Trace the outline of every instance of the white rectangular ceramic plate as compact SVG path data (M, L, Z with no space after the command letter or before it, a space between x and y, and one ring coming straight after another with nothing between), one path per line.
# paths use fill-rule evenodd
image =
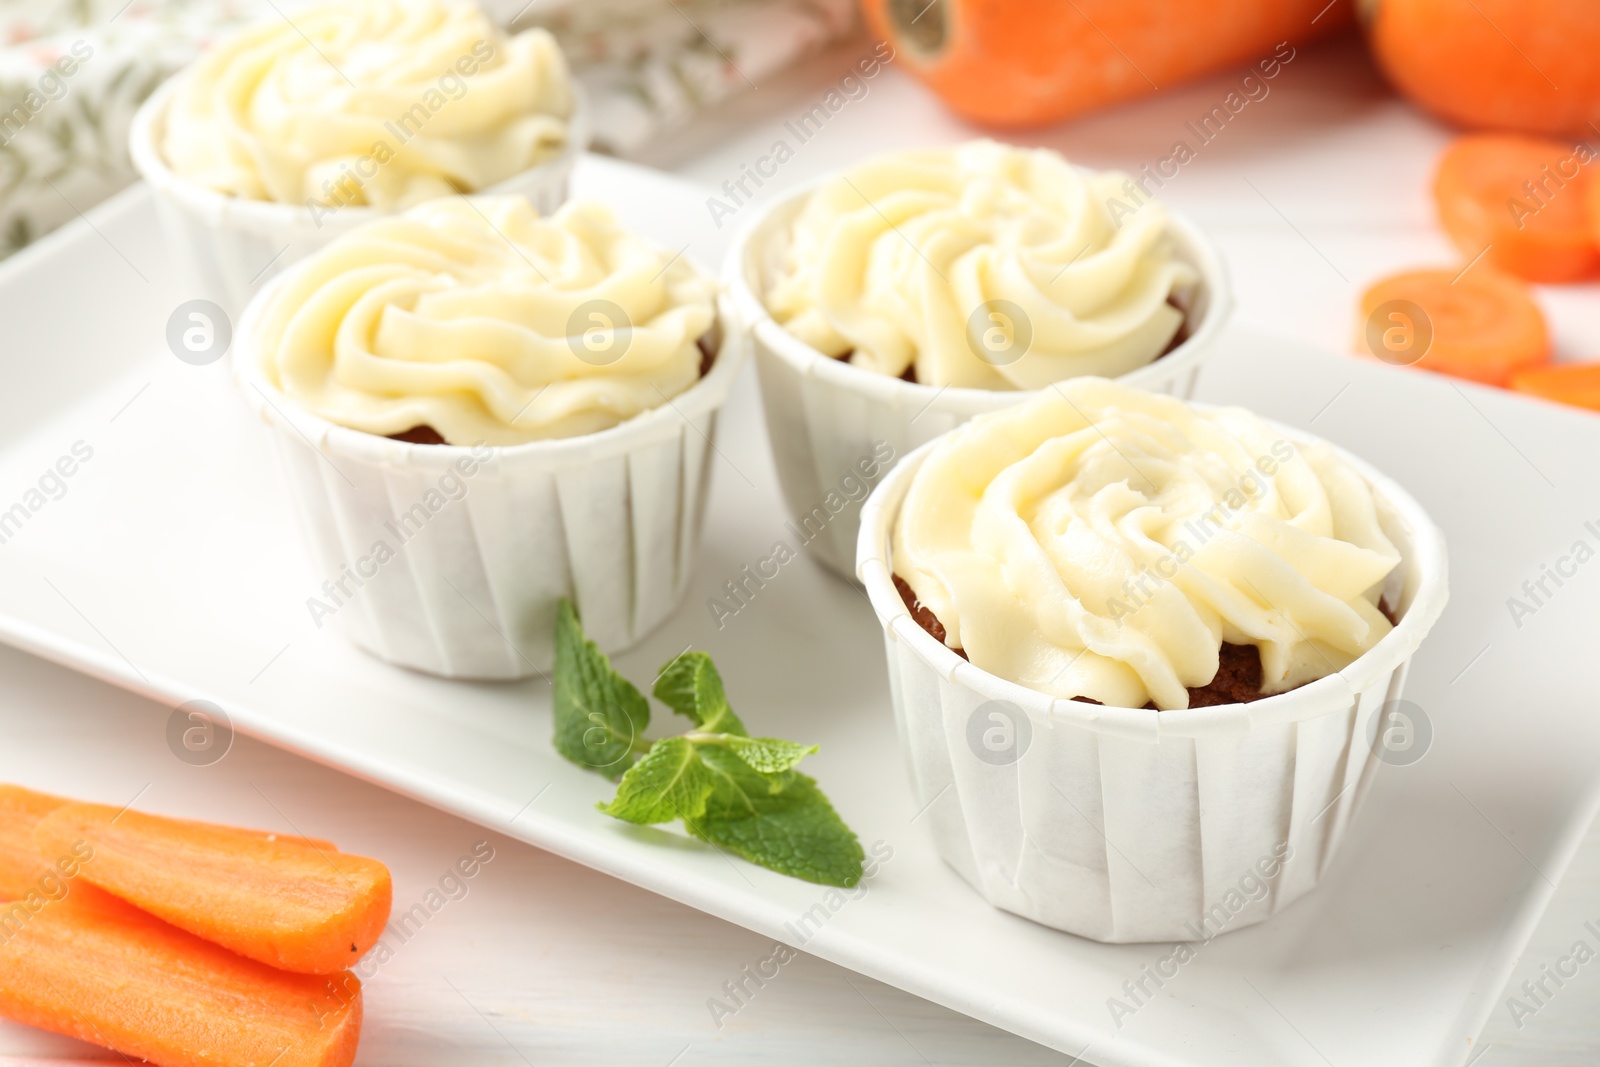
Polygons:
M630 828L593 811L610 786L552 754L546 684L458 684L412 674L373 660L313 623L305 604L327 576L309 572L263 432L234 395L224 364L195 368L172 357L163 340L167 317L180 302L145 191L136 188L0 267L4 365L0 403L0 513L21 501L30 516L0 547L0 637L21 647L173 704L203 697L223 706L238 728L1105 1067L1459 1066L1595 810L1600 724L1593 713L1600 563L1584 562L1516 625L1505 602L1579 541L1600 545L1600 418L1237 331L1201 382L1204 399L1236 402L1338 441L1397 477L1431 510L1449 535L1454 590L1449 611L1415 660L1408 693L1432 721L1432 748L1414 766L1385 767L1342 853L1315 893L1269 923L1214 940L1134 1014L1114 1023L1107 1002L1170 952L1169 946L1100 946L992 910L935 856L916 817L933 799L912 795L893 734L878 626L861 592L800 557L718 629L706 601L787 532L750 378L734 392L715 460L713 498L695 583L677 616L618 665L639 680L690 644L715 654L738 712L756 732L821 743L809 767L863 839L894 852L852 900L727 858L667 830ZM648 172L591 159L579 171L576 191L615 202L627 222L713 266L727 236L707 223L702 190ZM28 493L77 444L93 456L39 497Z

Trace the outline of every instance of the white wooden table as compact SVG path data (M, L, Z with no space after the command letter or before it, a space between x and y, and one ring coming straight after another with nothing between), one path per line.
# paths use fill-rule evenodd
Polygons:
M0 779L69 792L92 782L98 795L137 797L141 808L316 835L386 860L395 871L397 911L419 902L455 859L487 839L495 859L383 962L369 982L362 1062L375 1065L609 1064L1070 1064L1072 1060L811 957L798 957L719 1027L706 1006L742 968L768 955L772 945L754 934L242 737L216 765L197 769L175 759L164 741L168 709L13 651L0 648ZM1231 261L1242 319L1336 347L1348 343L1356 294L1367 280L1390 269L1456 260L1432 222L1426 188L1432 157L1447 135L1393 100L1353 46L1302 52L1162 193L1218 237ZM651 162L716 187L768 152L788 121L822 98L868 48L858 40L749 93L660 148ZM761 197L871 151L973 136L892 67L870 82L866 97L848 102L760 191ZM1058 147L1080 163L1133 169L1167 155L1187 120L1208 112L1237 80L1226 76L1107 115L1015 139ZM1503 1008L1492 1018L1476 1063L1484 1067L1577 1067L1600 1059L1600 966L1589 966L1520 1029ZM1512 982L1534 979L1600 921L1600 836L1591 834ZM1545 294L1564 358L1600 358L1600 292L1589 285ZM65 1061L122 1062L112 1053L0 1023L0 1066Z

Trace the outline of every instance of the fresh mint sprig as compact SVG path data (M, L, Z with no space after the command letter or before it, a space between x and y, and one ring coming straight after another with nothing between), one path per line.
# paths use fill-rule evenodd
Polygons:
M852 887L860 880L864 853L856 836L845 824L813 780L794 768L818 748L776 738L752 738L728 702L720 676L707 653L689 651L664 666L653 688L654 696L695 725L683 734L648 742L642 736L650 721L650 702L612 667L609 660L585 634L571 604L563 599L557 618L553 688L554 746L565 758L619 782L616 795L598 810L633 824L656 824L681 820L691 835L774 871L821 884Z

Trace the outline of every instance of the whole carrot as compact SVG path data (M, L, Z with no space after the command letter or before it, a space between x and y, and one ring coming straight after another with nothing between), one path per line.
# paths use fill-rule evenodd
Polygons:
M1351 23L1354 0L1210 0L1206 3L1182 3L1175 0L1078 0L1043 3L1004 3L986 0L863 0L863 11L873 33L894 47L894 63L929 85L953 110L980 123L1014 127L1049 123L1164 90L1188 80L1243 63L1267 63L1274 72L1298 44Z
M1395 87L1420 107L1449 122L1466 127L1589 137L1600 136L1591 123L1600 119L1600 6L1589 0L1363 0L1362 9L1374 57Z

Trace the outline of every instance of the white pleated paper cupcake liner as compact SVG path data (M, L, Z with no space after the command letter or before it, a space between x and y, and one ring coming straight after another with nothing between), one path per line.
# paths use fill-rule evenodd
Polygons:
M194 184L173 173L160 152L167 107L187 76L182 72L162 84L135 114L130 135L130 152L136 169L154 190L159 221L189 295L211 300L235 319L269 280L297 261L384 212L369 206L338 207L315 216L306 205L240 199ZM587 107L580 92L565 147L552 158L481 191L485 194L526 196L541 215L553 213L567 198L569 174L588 142Z
M1376 489L1382 526L1403 556L1384 593L1401 620L1373 649L1343 670L1294 691L1250 703L1172 711L1111 708L1045 696L976 668L930 636L912 619L893 583L889 533L912 477L927 453L927 447L904 460L871 495L863 512L858 571L885 631L894 713L916 796L941 856L992 904L1059 930L1106 942L1197 941L1263 921L1312 890L1333 859L1380 763L1368 742L1371 717L1401 693L1409 660L1442 612L1447 596L1444 538L1419 505L1396 484L1344 453ZM975 731L1003 724L991 702L1024 721L999 737L1013 746L1003 759L980 758ZM1284 429L1287 440L1305 442L1306 435Z
M782 265L777 256L788 229L818 183L808 184L779 201L737 236L723 270L738 328L754 351L770 441L785 502L797 523L806 524L818 559L842 576L853 577L861 511L840 489L841 479L858 474L859 461L887 445L895 461L974 416L1024 402L1036 392L924 386L865 371L821 353L784 330L767 311L763 295ZM1117 379L1123 382L1187 399L1191 396L1202 363L1214 348L1232 310L1231 284L1219 252L1202 232L1175 214L1170 225L1179 257L1195 267L1202 278L1186 311L1189 336L1166 355Z
M307 610L314 626L337 625L360 647L397 665L451 678L516 679L549 671L557 606L563 596L573 601L591 638L608 654L627 650L667 619L688 587L704 514L716 421L741 362L739 348L722 343L708 375L674 400L614 428L580 437L497 448L410 444L333 425L297 406L262 376L253 340L256 319L279 281L248 307L233 352L235 374L250 404L272 430L315 572L308 577Z

